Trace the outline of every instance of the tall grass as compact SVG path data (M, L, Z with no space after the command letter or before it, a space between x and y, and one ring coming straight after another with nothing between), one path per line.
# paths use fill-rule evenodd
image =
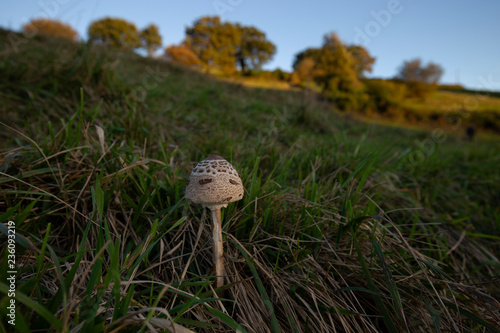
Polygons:
M88 46L41 38L25 43L19 54L5 46L4 68L12 74L0 78L2 109L12 116L2 118L2 130L10 135L2 142L0 177L0 222L16 222L17 291L17 330L92 332L192 331L291 332L498 332L500 302L498 246L500 219L498 204L498 141L482 141L465 145L451 135L432 155L411 169L405 168L405 156L429 133L364 124L341 117L329 105L303 93L252 89L218 81L198 73L123 52L99 50ZM225 157L239 170L246 190L244 199L223 209L226 280L223 290L214 289L210 221L206 211L185 201L183 191L192 166L212 152ZM5 319L8 288L3 273L0 282L0 315ZM6 250L2 245L0 268L6 272ZM1 329L12 330L3 319ZM141 86L147 94L138 99ZM4 45L7 32L1 31Z

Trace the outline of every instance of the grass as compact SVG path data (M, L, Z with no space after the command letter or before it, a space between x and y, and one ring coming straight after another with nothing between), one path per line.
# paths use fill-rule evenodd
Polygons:
M492 91L472 90L468 90L464 88L455 88L448 86L439 86L437 90L431 93L426 98L409 98L400 106L416 110L421 114L436 113L443 114L447 112L458 111L474 113L479 112L493 112L500 113L500 93Z
M405 111L404 114L405 121L409 120L415 123L426 124L432 123L435 126L446 127L465 132L465 128L471 125L481 130L485 130L496 134L500 133L500 99L497 92L488 92L480 91L439 89L424 99L414 98L403 101L400 106Z
M500 177L498 170L500 151L497 137L480 135L475 142L465 142L453 131L421 131L360 122L336 113L330 104L304 92L248 88L156 60L145 59L130 53L96 48L49 38L28 39L15 50L9 45L10 31L0 31L0 72L0 109L2 133L0 172L0 232L4 244L7 220L16 224L16 331L113 332L175 331L180 332L499 332L500 263L496 254L500 248ZM228 159L239 172L246 188L244 199L222 210L227 281L223 291L214 289L210 219L206 211L185 201L183 191L194 164L214 152ZM4 273L0 279L0 311L2 330L14 330L7 323L8 285ZM7 271L7 247L2 244L0 270Z

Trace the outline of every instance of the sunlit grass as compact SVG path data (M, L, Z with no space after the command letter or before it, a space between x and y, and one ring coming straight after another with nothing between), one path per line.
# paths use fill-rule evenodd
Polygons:
M500 98L493 96L486 96L478 94L462 94L454 92L444 91L436 91L428 97L424 99L416 99L408 101L408 102L404 104L410 106L422 112L433 112L437 111L442 113L455 110L462 110L471 112L492 111L496 111L500 113Z

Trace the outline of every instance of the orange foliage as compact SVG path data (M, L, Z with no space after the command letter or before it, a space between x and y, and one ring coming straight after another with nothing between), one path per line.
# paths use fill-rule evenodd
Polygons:
M202 64L200 60L190 49L183 45L172 45L167 47L165 51L165 57L167 60L187 66L194 66Z
M59 37L68 39L73 41L77 41L78 37L78 32L69 25L56 20L46 19L32 19L31 21L23 26L23 31L30 34L39 34Z

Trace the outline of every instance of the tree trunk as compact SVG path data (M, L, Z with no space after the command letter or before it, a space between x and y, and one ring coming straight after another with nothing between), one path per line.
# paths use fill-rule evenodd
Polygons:
M245 58L241 57L239 59L242 75L243 77L245 74L246 68L244 59Z

